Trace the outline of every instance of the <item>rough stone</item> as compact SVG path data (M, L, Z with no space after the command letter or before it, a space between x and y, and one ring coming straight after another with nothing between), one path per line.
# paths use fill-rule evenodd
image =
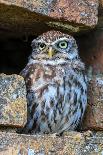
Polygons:
M9 38L25 38L25 40L27 40L29 35L38 35L43 32L50 29L48 27L43 21L43 20L47 20L47 18L40 15L39 14L30 12L29 10L18 7L12 5L10 6L3 4L0 3L0 37L1 35L2 39Z
M30 34L31 32L35 34L40 33L42 26L42 29L47 30L51 28L59 29L71 32L77 32L90 29L90 28L94 28L94 26L96 26L98 19L97 15L98 13L98 0L77 0L79 1L73 0L68 0L70 1L64 0L55 0L57 1L51 0L43 0L45 1L39 0L40 1L34 0L29 0L31 1L23 0L20 1L16 0L0 0L0 10L1 8L0 15L0 23L2 30L7 30L13 27L15 31L16 28L20 31L25 34L25 33ZM39 26L40 30L37 30ZM10 5L10 7L7 6ZM2 4L7 4L5 5Z
M89 129L94 130L103 130L103 75L93 75L92 79L89 81L88 94L88 104L87 109L85 114L84 119L82 123L82 128L85 130Z
M103 0L99 0L99 5L98 18L98 23L97 27L98 29L102 29L103 27Z
M1 4L2 3L10 5L14 5L25 8L29 9L30 11L34 11L38 13L52 17L56 19L63 19L63 20L72 22L85 24L85 25L89 26L93 26L97 24L97 15L98 1L96 0L77 0L79 1L72 0L66 1L68 0L55 0L57 1L49 0L43 0L45 1L38 0L40 1L34 0L29 0L31 1L23 0L19 1L9 0L1 0Z
M27 118L27 107L26 96L26 92L25 83L22 77L18 75L10 75L0 74L0 126L6 126L19 127L23 127L26 122Z
M68 133L68 136L57 137L54 135L31 135L19 135L15 133L10 133L0 132L0 154L2 155L6 154L11 155L18 155L16 154L25 155L58 155L56 154L61 155L102 155L103 151L103 133L92 133L88 131L88 132L83 133L73 132Z
M103 6L103 0L99 0L100 5Z

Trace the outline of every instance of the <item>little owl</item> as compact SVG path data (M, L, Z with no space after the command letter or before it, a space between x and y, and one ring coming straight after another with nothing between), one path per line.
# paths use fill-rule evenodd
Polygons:
M76 42L74 38L68 34L64 34L58 31L48 31L32 41L32 53L30 57L29 56L29 61L27 65L21 73L25 80L27 89L28 111L28 118L26 126L23 130L27 133L33 133L31 134L40 133L57 133L61 134L65 131L71 130L75 130L77 126L80 122L83 116L86 107L87 101L87 79L85 73L85 67L79 56Z

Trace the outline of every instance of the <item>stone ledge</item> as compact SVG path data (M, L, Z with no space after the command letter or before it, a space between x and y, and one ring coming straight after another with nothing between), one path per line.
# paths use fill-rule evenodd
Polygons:
M88 94L88 104L84 118L82 122L82 129L85 130L91 129L94 130L103 130L103 75L97 74L99 75L93 75L91 80L89 81Z
M72 21L76 23L80 23L89 26L95 26L97 23L98 4L98 0L77 0L79 1L71 0L67 1L65 0L55 1L43 0L45 1L37 0L39 1L35 0L28 1L26 0L15 0L17 1L11 0L1 0L0 2L9 5L13 5L28 9L29 10L33 12L41 13L42 15L46 15L55 19L61 19L65 21L69 21L72 22Z
M9 31L12 33L18 31L17 36L20 35L25 34L30 35L30 34L34 35L38 35L44 31L46 31L53 28L59 30L66 31L70 33L74 33L88 30L89 29L93 28L97 25L98 17L97 18L98 10L98 1L96 0L81 0L77 1L73 0L68 1L62 0L53 2L52 0L49 4L46 0L44 1L28 1L20 0L22 1L15 0L17 1L11 0L0 0L0 29L5 32L6 30L10 35Z
M99 0L100 6L102 6L103 8L103 0Z
M2 38L0 37L1 39L5 38L4 39L7 37L9 38L13 37L16 38L20 37L19 38L24 36L27 37L29 35L38 35L44 31L48 30L49 29L44 22L43 24L43 20L47 20L48 19L44 17L39 15L40 14L30 12L29 10L25 9L15 6L12 5L12 6L7 5L3 4L0 3L0 36L2 36Z
M26 88L25 83L23 77L22 77L18 75L14 75L16 74L10 75L0 74L0 126L6 126L19 127L23 127L25 124L27 120L27 110L26 93Z
M72 132L68 132L68 136L57 137L54 135L21 135L14 133L12 133L0 132L0 154L2 155L6 154L11 155L18 155L16 154L25 155L66 155L101 155L103 152L103 133L92 133L89 131L84 133Z
M99 5L98 18L98 23L96 27L96 28L101 30L102 32L103 26L103 0L99 0Z

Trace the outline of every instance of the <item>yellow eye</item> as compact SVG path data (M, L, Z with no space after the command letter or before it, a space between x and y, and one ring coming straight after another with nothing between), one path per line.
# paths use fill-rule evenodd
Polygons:
M68 45L67 41L61 41L58 43L58 47L62 49L66 49Z
M46 48L46 44L44 43L40 43L39 45L39 49L42 50L44 50Z

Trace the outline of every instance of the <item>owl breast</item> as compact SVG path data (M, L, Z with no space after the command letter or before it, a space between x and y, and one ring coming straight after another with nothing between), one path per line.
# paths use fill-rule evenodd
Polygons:
M27 93L28 105L28 121L26 125L26 128L27 132L34 133L61 133L68 130L74 130L78 124L81 120L85 110L87 101L87 94L86 77L83 72L82 70L78 70L67 65L58 65L56 66L36 64L31 64L25 68L25 71L23 71L27 74L25 75L24 76L26 82L27 88L28 95Z

